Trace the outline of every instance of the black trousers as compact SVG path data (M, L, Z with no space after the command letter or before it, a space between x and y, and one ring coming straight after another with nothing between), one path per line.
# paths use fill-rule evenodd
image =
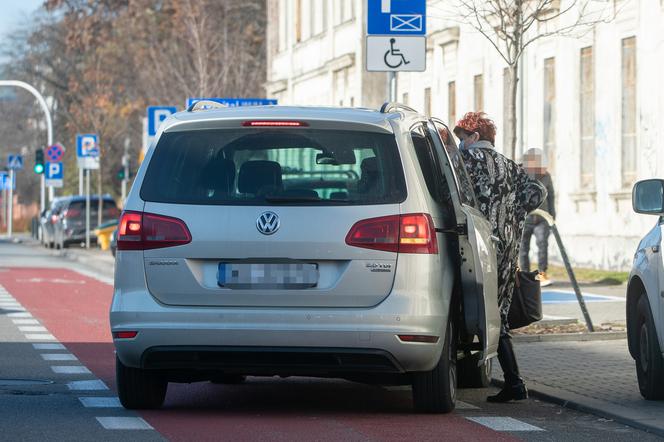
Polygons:
M531 238L534 233L538 252L538 269L542 272L546 272L548 268L548 241L550 233L550 226L543 218L536 216L529 216L526 220L520 246L519 256L520 260L520 268L524 271L530 271L530 261L529 257Z

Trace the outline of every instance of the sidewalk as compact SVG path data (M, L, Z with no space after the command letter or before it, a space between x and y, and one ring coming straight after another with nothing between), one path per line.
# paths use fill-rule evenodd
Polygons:
M514 342L521 371L533 396L537 396L583 412L587 412L623 423L664 437L664 401L646 401L641 397L638 387L634 362L628 352L626 339L582 342L540 342L534 343ZM493 375L495 379L502 379L502 373L496 362Z

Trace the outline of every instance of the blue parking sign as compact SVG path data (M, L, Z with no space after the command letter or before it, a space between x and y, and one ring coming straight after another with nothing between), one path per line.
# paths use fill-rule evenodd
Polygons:
M63 187L63 180L64 170L62 162L47 162L45 166L46 166L44 171L45 185L52 187Z
M367 29L367 34L372 35L426 35L426 0L368 0Z
M99 156L98 138L97 134L77 134L77 156L80 158L89 157L94 158Z
M174 106L148 106L147 109L147 128L148 136L152 137L156 136L159 127L162 122L171 115L177 112L177 108Z

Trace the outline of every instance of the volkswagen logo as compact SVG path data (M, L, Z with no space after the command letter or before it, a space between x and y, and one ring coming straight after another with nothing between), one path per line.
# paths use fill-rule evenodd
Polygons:
M261 214L258 218L256 224L258 231L265 235L270 235L275 233L279 229L280 225L280 221L278 215L273 212L268 211Z

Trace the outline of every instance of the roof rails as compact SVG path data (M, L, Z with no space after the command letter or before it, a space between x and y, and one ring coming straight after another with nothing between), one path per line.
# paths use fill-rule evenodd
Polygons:
M414 109L403 104L395 102L386 102L381 106L380 111L382 113L388 113L400 110L404 110L409 112L413 112L417 113L418 112Z
M199 100L190 105L186 112L195 112L225 108L229 107L225 104L210 100Z

